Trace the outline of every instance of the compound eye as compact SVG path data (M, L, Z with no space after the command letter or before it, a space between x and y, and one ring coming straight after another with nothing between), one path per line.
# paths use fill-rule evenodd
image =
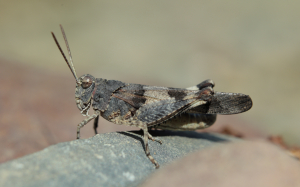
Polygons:
M82 80L82 87L85 89L91 86L92 84L92 80L89 76L85 76Z

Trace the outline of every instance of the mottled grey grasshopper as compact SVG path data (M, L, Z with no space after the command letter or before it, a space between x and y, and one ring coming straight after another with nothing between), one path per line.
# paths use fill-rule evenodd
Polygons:
M125 83L117 80L108 80L100 78L94 78L92 75L86 74L78 78L74 69L70 48L65 33L61 25L60 26L66 44L70 59L69 63L53 32L52 35L59 49L71 71L76 81L75 97L76 103L82 115L88 117L78 124L77 131L77 139L80 139L80 129L90 121L94 119L94 127L95 133L97 133L98 119L100 115L105 119L116 124L134 126L141 128L144 133L144 143L146 155L158 169L159 165L156 161L150 154L148 143L148 138L162 143L161 141L154 138L148 132L148 127L153 127L161 129L182 130L195 130L209 127L216 121L216 114L235 114L244 112L248 110L252 107L252 99L247 95L236 93L230 93L216 92L212 89L215 85L212 80L207 80L195 86L186 89L154 86L150 86L138 84ZM95 114L90 115L87 113L92 105Z

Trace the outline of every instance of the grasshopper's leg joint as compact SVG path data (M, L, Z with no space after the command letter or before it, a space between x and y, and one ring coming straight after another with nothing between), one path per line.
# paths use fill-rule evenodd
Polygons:
M156 138L154 138L148 131L148 136L150 140L155 141L161 144L162 144L162 141L160 139Z
M99 111L95 111L95 113L93 115L89 116L85 119L79 124L78 123L77 130L77 139L80 139L80 129L90 121L94 119L98 116L99 116L100 112Z

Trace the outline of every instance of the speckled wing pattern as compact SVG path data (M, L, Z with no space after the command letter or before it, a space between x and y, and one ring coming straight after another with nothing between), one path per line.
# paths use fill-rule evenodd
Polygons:
M111 97L109 101L104 103L109 103L106 111L101 115L106 119L118 124L120 123L124 124L124 120L130 119L133 124L133 120L141 122L150 126L160 123L169 119L175 116L180 113L184 112L194 107L198 106L207 102L211 99L213 91L211 88L204 88L201 90L192 90L171 88L165 87L149 86L137 84L128 84L121 87L111 94ZM121 120L113 120L116 118Z

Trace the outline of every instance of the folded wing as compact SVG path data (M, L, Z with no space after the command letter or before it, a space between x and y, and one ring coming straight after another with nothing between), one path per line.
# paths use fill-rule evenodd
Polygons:
M211 102L209 102L204 105L198 106L188 111L188 112L193 113L216 114L224 114L222 115L236 114L248 111L252 106L253 105L252 100L250 96L238 93L215 92L212 98Z

